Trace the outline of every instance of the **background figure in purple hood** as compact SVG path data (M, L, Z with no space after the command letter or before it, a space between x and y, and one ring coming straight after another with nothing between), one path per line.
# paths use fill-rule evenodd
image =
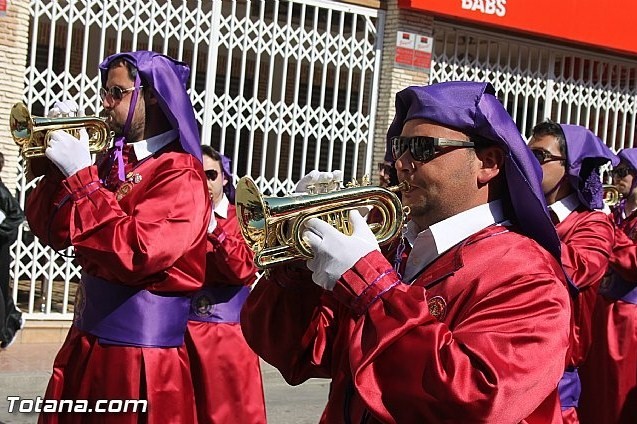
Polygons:
M561 419L557 385L563 373L568 344L570 313L568 293L560 262L560 243L547 211L541 187L540 167L489 83L453 82L404 89L396 95L396 115L387 135L399 180L410 182L410 190L403 192L403 204L412 208L402 245L406 254L384 256L365 220L357 211L350 212L353 236L344 235L322 220L310 219L303 234L315 256L305 263L309 271L292 266L274 268L269 277L259 281L243 307L241 324L248 343L261 357L278 368L290 384L298 384L311 377L332 378L330 394L321 422L412 423L559 423Z
M637 239L637 148L622 149L618 154L620 161L619 165L612 170L613 183L618 190L622 198L613 211L614 221L617 225L623 228L632 222L629 229L625 232L633 239Z
M188 354L184 342L190 303L189 295L201 288L205 274L206 232L210 209L195 117L186 89L189 71L186 65L158 53L141 51L110 56L100 66L102 85L100 93L109 125L116 135L114 146L93 165L85 133L80 140L63 131L54 132L44 160L37 168L46 169L44 177L29 197L26 212L32 231L45 243L58 250L73 245L83 272L75 300L75 317L65 342L55 360L53 373L46 392L46 399L87 399L92 409L97 399L139 399L147 401L147 407L115 414L59 413L42 412L39 422L162 423L197 423L195 401Z
M593 340L589 357L582 367L581 422L585 424L631 424L637 422L637 189L637 148L619 150L620 164L612 170L613 181L623 198L613 209L612 215L615 232L615 241L609 263L610 271L600 287L593 315Z
M552 218L561 241L562 265L572 283L573 312L569 354L564 375L559 386L563 423L579 423L577 408L581 389L578 370L588 354L592 340L592 317L598 288L607 270L614 241L614 232L612 224L603 210L603 186L600 176L600 167L610 162L615 165L620 161L605 144L587 128L580 126L558 124L549 120L536 125L533 129L529 147L542 167L543 173L542 186Z
M265 401L259 359L247 344L242 334L239 322L239 314L252 285L255 281L257 270L253 260L254 254L247 245L241 233L234 203L234 188L229 159L207 145L202 145L203 165L207 178L209 192L214 208L211 212L207 237L206 274L204 288L193 295L186 342L191 363L191 373L194 385L199 424L216 424L235 423L264 424L266 420Z

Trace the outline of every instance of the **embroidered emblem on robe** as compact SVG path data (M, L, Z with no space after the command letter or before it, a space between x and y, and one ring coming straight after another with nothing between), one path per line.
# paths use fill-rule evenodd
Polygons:
M133 184L129 182L126 182L119 187L116 193L116 199L119 201L130 192L133 186Z
M192 299L192 308L197 316L202 317L209 317L213 314L214 306L213 300L206 294L202 294Z
M127 181L119 187L116 193L116 199L119 201L125 196L132 190L134 184L138 184L142 181L142 177L139 173L129 172L126 177Z
M428 300L428 306L430 314L440 321L445 317L446 313L446 307L447 305L445 300L440 296L436 296Z

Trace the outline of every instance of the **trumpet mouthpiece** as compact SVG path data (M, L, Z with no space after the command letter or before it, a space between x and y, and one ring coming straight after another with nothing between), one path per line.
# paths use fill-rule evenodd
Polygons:
M389 188L390 191L394 192L405 191L409 191L410 187L410 185L408 181L405 180L393 187Z

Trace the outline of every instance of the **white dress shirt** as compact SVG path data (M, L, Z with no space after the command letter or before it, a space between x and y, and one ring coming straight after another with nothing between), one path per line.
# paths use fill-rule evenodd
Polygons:
M141 140L133 143L128 143L134 150L136 159L140 161L152 155L170 143L178 138L179 134L178 129L174 129L152 137L145 140Z
M217 205L211 205L211 217L208 228L208 233L212 233L215 229L217 225L216 219L212 220L212 213L222 218L227 219L228 213L229 201L224 192L222 198Z
M578 193L573 193L548 206L549 210L553 211L557 217L558 222L562 222L575 210L581 205L581 203L577 194Z
M442 254L468 237L493 224L510 225L505 219L501 200L497 200L473 208L448 218L431 226L427 229L419 233L416 224L411 220L407 225L407 230L405 236L413 248L408 257L403 279L406 282L411 282L418 273Z

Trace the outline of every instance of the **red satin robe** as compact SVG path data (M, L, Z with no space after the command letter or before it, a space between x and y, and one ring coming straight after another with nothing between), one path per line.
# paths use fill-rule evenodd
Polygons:
M567 361L567 367L579 367L584 361L590 348L592 333L592 318L598 287L606 272L614 241L614 229L606 214L599 211L590 211L583 207L579 207L555 226L561 241L561 256L563 268L579 290L577 298L573 299L572 308L573 318L570 341L570 350ZM578 415L574 407L562 411L564 423L579 423Z
M250 348L242 335L240 323L216 323L189 321L189 333L186 342L191 360L191 369L196 398L199 423L236 423L257 424L266 423L265 402L258 356ZM206 285L219 287L231 285L248 286L255 282L257 270L253 261L253 254L242 237L236 216L236 207L229 204L227 218L217 216L217 227L208 237L208 252L206 258Z
M595 308L593 322L593 342L590 354L580 373L583 387L580 405L580 419L583 424L637 424L637 305L620 300L607 298L599 294ZM620 275L626 281L637 284L637 231L637 212L631 215L623 224L615 229L615 243L610 261L611 271ZM626 234L632 234L635 239L630 239Z
M44 242L58 249L73 245L79 262L87 273L114 283L148 289L154 293L165 292L187 294L201 287L205 272L203 260L206 247L206 224L210 208L205 177L201 162L182 150L179 142L173 142L142 162L136 162L132 153L127 163L127 170L138 165L133 171L142 177L120 201L100 183L96 165L85 168L65 180L53 165L28 198L26 210L31 230ZM116 413L40 414L41 423L171 423L197 423L187 348L149 348L100 345L96 337L72 326L54 362L53 373L45 395L47 399L148 399L147 414Z
M242 312L242 325L247 341L261 357L279 369L288 383L296 386L311 377L332 378L328 402L321 419L321 423L472 423L561 423L557 384L563 372L568 345L570 316L569 298L558 262L532 240L504 227L492 226L473 235L438 258L411 285L403 284L381 253L372 251L343 275L331 293L310 282L306 273L275 269L270 280L260 281L249 297Z

